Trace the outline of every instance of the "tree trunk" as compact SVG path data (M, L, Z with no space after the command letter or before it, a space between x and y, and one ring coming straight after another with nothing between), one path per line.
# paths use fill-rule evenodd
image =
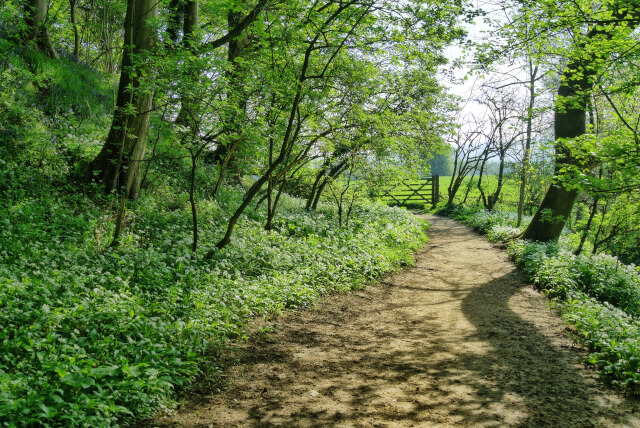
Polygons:
M169 39L172 42L169 44L171 48L178 46L179 36L179 29L181 25L183 13L183 7L180 0L171 0L168 7L169 11L167 15L167 32Z
M308 210L316 210L319 200L329 179L334 179L344 171L348 165L346 160L343 160L331 167L331 162L344 154L344 150L340 149L324 162L322 169L317 174L316 179L313 184L312 188L305 207Z
M183 44L188 49L192 49L196 44L198 40L194 40L195 35L195 31L199 23L199 0L188 0L184 6L185 10L184 14L183 35L184 39Z
M275 217L276 210L282 194L287 185L289 178L285 176L278 188L275 198L272 197L273 188L275 187L276 183L270 184L269 192L268 197L267 216L267 220L265 226L265 230L271 231L273 227L273 220Z
M480 194L480 198L482 201L484 209L490 210L487 200L486 196L482 187L482 183L486 166L487 160L488 162L489 152L490 146L487 146L485 150L483 160L480 169L479 178L476 186ZM467 194L465 196L465 202L466 200L470 189L470 185L467 190Z
M457 150L454 155L454 162L451 175L450 181L447 190L447 206L453 205L453 200L457 191L459 186L456 186L458 179L457 172L459 160L459 151Z
M305 209L307 210L311 210L314 199L320 182L326 173L328 166L328 161L325 161L325 163L319 172L317 173L311 189L307 198Z
M51 58L55 59L59 58L57 53L51 42L45 23L48 10L48 4L47 0L28 0L24 6L24 13L26 28L24 35L25 41L34 41L38 49L45 52Z
M316 210L320 199L323 192L326 186L330 180L333 180L341 174L347 169L348 165L347 160L343 159L342 161L332 167L329 172L324 178L324 179L317 189L311 206L311 210Z
M586 114L588 94L592 85L591 80L592 74L588 74L582 65L574 63L565 68L558 92L558 99L568 101L565 106L556 106L554 117L555 137L558 142L556 149L556 164L553 182L543 199L538 210L523 233L521 238L544 242L558 239L570 215L578 194L577 188L572 189L557 178L563 166L577 163L572 157L562 146L562 139L576 138L586 133Z
M466 203L472 187L473 181L477 172L478 172L478 168L477 167L478 163L477 161L474 167L473 172L469 180L469 182L466 188L465 196L464 197L461 205L465 205ZM464 177L459 176L460 185L458 187L462 186L462 181ZM481 166L480 172L482 173L482 168Z
M517 212L517 221L516 228L521 226L524 208L524 203L527 180L527 176L529 168L530 162L532 140L533 110L535 103L535 83L538 70L538 64L534 68L531 59L529 62L530 77L529 96L529 104L527 113L526 137L523 158L522 170L520 176L521 180L519 192L519 198Z
M213 154L213 158L215 162L221 163L223 159L233 157L233 152L237 149L240 137L242 124L247 105L247 96L244 92L243 87L243 79L241 66L236 60L242 56L246 47L246 41L241 37L230 39L228 46L227 59L230 68L227 75L231 87L227 94L227 99L233 106L237 114L225 119L229 134L233 136L229 139L233 143L222 144L218 145ZM227 16L228 24L229 28L234 28L240 25L243 19L243 15L238 12L230 11Z
M192 52L197 43L196 37L194 33L197 27L199 19L199 2L196 0L190 0L182 5L184 15L182 44L185 50ZM182 92L181 97L181 107L174 123L181 125L187 125L194 122L194 117L200 109L200 104L199 100ZM194 71L192 70L185 75L187 80L195 81L199 80L200 70ZM173 37L178 37L174 33Z
M557 142L556 149L556 165L552 184L544 197L538 210L520 238L546 242L558 239L569 217L579 191L564 184L558 177L564 166L576 165L584 168L590 166L574 158L568 150L563 147L562 140L576 138L586 133L586 114L596 75L605 57L600 49L589 49L583 56L569 62L564 70L559 88L554 117L555 138ZM629 10L625 8L615 12L615 16L631 28L637 28L640 9L636 7ZM585 35L586 42L579 48L585 48L587 43L595 39L611 40L614 36L614 29L596 26ZM629 21L628 16L632 16L635 20Z
M149 25L150 21L156 19L158 15L157 0L129 0L125 22L125 38L116 106L110 130L102 150L89 166L90 178L97 174L108 192L125 187L124 190L130 199L136 199L140 190L142 165L145 155L153 97L153 93L149 90L141 87L141 82L138 77L142 75L150 76L152 72L151 66L135 63L135 57L153 49L156 40L155 32ZM133 106L134 112L127 108Z
M329 180L325 177L319 186L317 190L311 206L311 210L315 211L316 209L322 194Z
M599 247L603 241L599 239L603 229L605 218L605 214L607 213L609 200L605 200L605 204L602 210L600 223L594 237L592 252L593 255L597 254Z
M76 20L77 0L70 0L70 18L74 33L74 56L78 61L80 54L80 37L78 27Z
M598 208L599 198L596 196L593 201L587 223L583 232L581 238L578 248L574 252L575 255L580 255L582 251L587 238L591 228L592 223Z
M500 159L498 179L497 187L494 193L488 196L488 202L487 200L488 205L487 209L492 212L499 200L504 181L505 158L506 154L503 150L500 154Z

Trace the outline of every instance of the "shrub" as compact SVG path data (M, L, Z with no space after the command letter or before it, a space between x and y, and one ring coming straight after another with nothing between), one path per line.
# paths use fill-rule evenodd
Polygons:
M567 250L559 250L556 243L542 244L521 241L511 244L510 251L516 263L522 267L532 281L553 298L565 299L578 292L615 306L633 316L640 316L640 276L633 266L626 266L619 262L615 257L603 254L575 256Z
M640 385L640 322L619 309L609 304L603 304L592 298L582 295L577 295L574 299L568 300L559 306L564 318L576 326L582 337L582 341L588 345L591 352L587 359L588 362L601 368L602 374L612 381L637 393Z

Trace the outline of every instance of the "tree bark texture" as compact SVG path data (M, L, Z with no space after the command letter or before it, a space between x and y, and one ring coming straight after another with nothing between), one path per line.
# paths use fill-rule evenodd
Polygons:
M553 182L543 199L537 211L528 226L522 234L522 238L545 242L558 239L570 215L579 191L571 188L557 179L559 174L564 166L577 163L575 159L562 147L562 139L576 138L586 133L586 114L588 98L591 89L593 72L587 72L583 64L573 62L565 69L558 92L559 100L569 100L570 102L555 108L554 119L555 139L559 142L556 147L556 164Z

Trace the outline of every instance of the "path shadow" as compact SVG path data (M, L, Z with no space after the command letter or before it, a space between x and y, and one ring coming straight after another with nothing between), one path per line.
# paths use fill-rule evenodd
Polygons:
M576 350L563 349L552 343L533 323L526 320L512 310L510 300L524 287L515 273L490 281L467 294L462 303L463 312L476 329L469 334L458 338L440 336L437 329L422 328L428 323L437 324L437 319L420 320L399 316L397 322L407 327L392 332L369 326L370 338L363 340L338 330L329 337L304 331L292 332L292 341L312 353L329 348L349 350L327 355L323 362L312 366L300 365L294 355L284 356L277 346L262 348L258 361L268 360L277 364L273 371L283 376L267 387L278 389L277 393L265 393L262 400L250 407L248 426L257 427L338 426L447 426L500 427L507 426L530 427L595 427L611 425L607 419L608 408L616 403L607 403L593 381L584 377L576 363ZM316 395L301 399L291 412L279 412L290 397L308 394L309 390L295 383L294 379L285 375L292 370L296 373L295 378L311 380ZM385 343L410 339L417 344L412 350L387 352L381 350ZM480 341L487 344L485 353L463 353L464 342ZM414 388L430 380L429 393ZM454 395L455 389L467 391L461 400L459 392ZM617 426L633 426L633 421L628 421ZM406 307L406 313L411 314L411 307Z
M462 311L477 330L470 338L488 342L492 350L479 359L463 357L459 363L469 369L469 377L464 381L474 387L479 397L486 397L487 401L492 403L505 401L505 397L515 397L523 408L523 418L516 422L514 426L531 427L580 427L603 426L608 408L616 403L607 403L599 386L595 385L593 378L585 377L580 361L584 351L551 343L549 338L540 332L539 328L512 310L512 305L526 302L526 297L519 294L520 302L511 301L526 285L521 274L516 272L491 281L473 290L462 302ZM492 379L491 385L475 380Z
M417 278L425 275L419 264L418 268L409 269L403 280L394 279L370 291L367 298L354 295L344 296L315 311L302 311L291 315L276 340L255 342L233 357L243 366L237 374L238 386L190 410L200 416L161 426L206 427L362 427L569 427L640 426L632 413L625 415L616 407L633 408L625 399L609 393L585 373L580 364L580 351L571 348L570 343L545 334L544 328L561 328L562 324L536 319L548 317L539 296L528 288L516 269L472 288L463 280L448 281L437 272L421 286ZM431 232L449 234L455 241L464 241L465 230L454 227ZM391 293L407 297L391 302ZM438 298L421 299L420 293ZM455 328L448 328L447 323L459 323ZM478 249L488 248L481 242ZM427 246L421 253L432 251Z

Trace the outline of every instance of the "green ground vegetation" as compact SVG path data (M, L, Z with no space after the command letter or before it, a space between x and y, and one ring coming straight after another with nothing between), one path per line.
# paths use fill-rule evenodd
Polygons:
M202 256L190 255L190 213L186 199L159 193L147 195L128 215L127 221L134 231L125 233L119 249L105 248L104 240L111 232L115 200L96 201L72 187L60 188L34 168L14 172L12 182L3 182L15 195L27 184L37 184L37 191L29 191L1 209L0 256L0 305L2 358L0 362L0 413L4 422L38 425L99 426L133 418L149 417L162 406L170 406L176 390L186 387L201 372L204 355L214 353L233 339L243 338L246 323L256 316L280 313L283 309L309 305L321 294L360 288L382 274L412 262L412 252L426 242L423 225L404 210L375 205L356 205L349 227L338 228L335 207L325 204L312 214L304 209L304 201L284 196L281 215L271 233L264 230L262 214L252 210L242 219L237 238L223 251L216 252L212 260L204 261ZM225 189L217 201L201 201L199 208L207 220L203 222L203 240L218 233L241 193L233 189Z
M372 204L381 186L416 177L423 170L466 178L448 194L448 178L441 177L441 199L475 206L459 214L497 240L509 237L522 230L522 214L534 214L525 233L531 238L560 244L512 244L513 255L538 285L562 304L594 350L593 360L619 382L635 388L637 303L633 269L620 266L640 263L638 68L638 5L607 1L506 2L510 23L493 21L493 35L468 56L477 68L495 77L471 96L488 110L464 116L460 99L448 93L442 76L454 76L444 49L461 41L472 52L474 43L465 40L465 25L485 13L469 1L278 1L131 0L3 0L0 7L0 347L0 422L8 426L102 426L131 424L165 406L203 370L203 358L243 335L248 319L311 303L319 294L355 288L411 260L411 251L425 242L424 225L403 210ZM494 75L492 67L508 63L515 78Z
M174 404L176 393L188 387L199 375L215 380L221 370L215 357L222 348L246 336L247 323L259 316L269 317L290 308L312 305L319 295L361 288L381 275L413 262L411 253L426 242L426 224L402 209L370 203L365 198L349 198L347 220L343 222L332 199L323 199L315 210L305 210L305 201L283 194L269 230L265 230L265 201L252 203L238 220L233 241L222 250L214 245L226 228L228 219L243 200L247 184L234 179L210 197L217 178L216 165L204 164L197 172L196 206L199 216L200 251L192 252L193 228L190 194L189 158L165 136L166 128L156 117L152 130L157 156L146 172L141 197L127 204L119 246L111 246L120 200L115 193L105 194L97 184L81 180L82 166L96 154L104 140L112 112L111 81L90 68L67 59L52 60L36 53L22 52L0 58L0 260L0 426L126 426Z
M464 202L469 205L481 205L481 194L478 188L478 178L466 177L460 189L454 199L454 203L458 204ZM500 210L511 212L516 212L519 196L519 183L514 179L507 179L503 185L500 198L498 203ZM404 199L407 194L421 186L423 182L409 179L398 183L392 187L389 192L393 196L399 199ZM493 175L487 175L483 177L482 186L486 194L495 192L497 185L497 176ZM447 190L451 181L452 176L439 176L439 192L441 201L447 199ZM412 207L424 205L424 199L414 195L403 205ZM529 212L536 207L543 193L544 192L540 192L537 200L530 199L525 206ZM425 186L420 192L430 199L430 187ZM387 196L382 198L382 200L391 204L396 204L392 199Z
M508 176L503 184L497 206L501 211L512 212L516 212L519 200L520 184L518 178L514 176ZM481 198L481 194L478 188L478 177L465 177L461 186L454 199L454 204L482 205ZM542 198L546 184L543 177L532 176L538 180L527 187L524 208L525 213L532 214ZM488 194L495 192L498 179L496 175L484 175L481 184L485 193ZM451 176L440 176L440 188L441 200L447 200L447 190L451 181Z

